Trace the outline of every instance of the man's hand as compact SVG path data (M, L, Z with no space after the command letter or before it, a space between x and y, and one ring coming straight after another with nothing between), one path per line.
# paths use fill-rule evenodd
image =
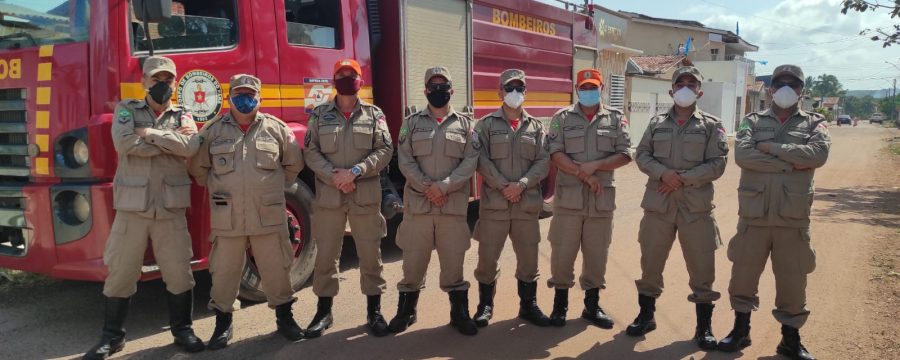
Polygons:
M579 167L579 172L585 175L583 176L585 177L590 176L594 174L598 169L598 166L596 165L596 161L591 161L593 162L582 163L578 163Z
M179 127L175 130L180 134L186 136L197 134L197 132L196 128L192 127L184 126Z
M793 170L798 171L806 171L811 170L814 168L794 164L793 166Z
M440 207L438 208L445 206L448 200L448 196L444 195L439 197L434 200L431 200L432 204L435 206Z
M684 179L674 170L670 169L663 173L660 179L662 183L666 185L674 191L680 188L684 185Z
M348 169L332 169L332 181L334 186L338 188L342 188L345 184L349 183L353 183L357 177Z
M674 188L664 183L660 183L658 186L657 191L658 192L662 194L668 194L677 190L678 190L678 188Z
M352 182L348 182L350 183L345 183L338 188L345 194L348 194L356 190L356 184Z
M521 195L524 190L518 183L507 183L503 189L502 188L502 193L505 198L509 201L515 203L519 202L521 198Z
M757 143L756 148L759 151L768 154L770 153L771 145L773 143L767 142L759 142L761 143Z
M137 127L134 129L134 133L139 136L143 138L146 137L147 133L147 128L143 127Z
M590 189L591 192L598 196L600 196L601 195L603 191L603 187L602 183L598 177L591 175L592 176L588 176L586 181L585 182L589 185Z
M432 183L426 191L425 195L428 199L428 200L437 205L437 201L442 198L444 198L444 203L446 203L446 197L441 190L437 183Z

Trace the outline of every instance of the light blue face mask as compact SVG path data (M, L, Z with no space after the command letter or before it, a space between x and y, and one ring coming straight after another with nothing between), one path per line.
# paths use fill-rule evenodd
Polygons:
M579 90L577 91L580 104L586 107L592 107L600 104L601 100L600 89L593 89L591 90Z

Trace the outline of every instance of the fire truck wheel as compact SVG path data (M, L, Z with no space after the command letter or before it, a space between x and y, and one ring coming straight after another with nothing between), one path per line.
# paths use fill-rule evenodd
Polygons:
M310 225L313 208L313 193L299 178L293 185L285 191L288 233L294 250L294 259L291 269L291 280L294 291L300 290L308 280L313 271L316 252L315 242L311 241ZM266 302L266 297L261 288L260 277L252 253L248 251L248 260L244 269L240 287L239 300L251 302Z

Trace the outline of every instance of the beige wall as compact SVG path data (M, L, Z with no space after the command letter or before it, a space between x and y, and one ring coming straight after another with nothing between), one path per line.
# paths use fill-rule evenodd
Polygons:
M688 58L693 61L707 61L712 60L710 49L718 49L718 60L724 60L725 54L725 44L720 42L709 42L709 32L675 27L657 25L631 21L628 27L628 31L625 36L626 46L632 48L643 50L645 56L664 55L673 55L678 50L679 44L685 43L689 36L693 38L690 52Z

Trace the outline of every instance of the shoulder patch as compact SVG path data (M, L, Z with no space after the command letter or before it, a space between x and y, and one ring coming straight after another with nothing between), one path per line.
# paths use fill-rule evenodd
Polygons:
M132 112L127 109L123 108L121 109L120 109L116 115L118 122L124 124L129 122L133 119L133 115Z

